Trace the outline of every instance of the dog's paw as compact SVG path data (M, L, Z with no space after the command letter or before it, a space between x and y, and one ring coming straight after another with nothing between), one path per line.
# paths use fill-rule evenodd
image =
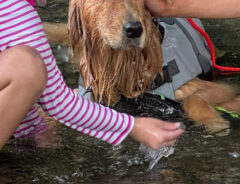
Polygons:
M230 122L221 118L217 118L219 119L212 120L208 122L206 123L208 124L205 124L207 131L211 134L213 134L219 136L225 136L229 135L230 131Z

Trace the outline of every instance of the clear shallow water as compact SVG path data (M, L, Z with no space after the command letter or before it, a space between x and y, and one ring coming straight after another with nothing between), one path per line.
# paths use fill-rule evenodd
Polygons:
M240 184L240 121L231 119L232 130L229 136L223 137L209 137L202 127L194 127L191 122L185 121L186 127L186 132L178 141L174 148L175 148L174 154L166 158L162 158L152 170L147 172L148 166L148 162L138 153L139 145L128 138L119 148L113 148L107 144L81 134L61 125L57 126L58 133L63 137L63 145L60 149L54 150L42 149L36 148L33 141L27 139L19 140L11 139L0 154L0 184L11 183L23 184L34 183L48 184L69 183L75 184L82 183L124 183L129 184L133 183L142 184L200 184L204 183L213 184ZM236 20L205 20L204 23L206 28L219 51L219 61L227 65L234 64L239 65L240 61L240 43L239 39L240 31L240 19ZM43 20L62 22L67 20L67 0L53 0L48 3L47 8L38 10ZM64 74L67 83L73 87L77 87L77 82L78 74L74 67L67 62L67 48L52 45L59 65ZM216 76L216 79L225 81L239 85L240 75L232 75L228 76Z

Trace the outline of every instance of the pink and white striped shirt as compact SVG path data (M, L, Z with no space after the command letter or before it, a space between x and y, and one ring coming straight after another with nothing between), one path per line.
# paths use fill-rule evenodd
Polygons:
M62 75L57 66L47 39L46 38L40 18L34 8L25 0L0 0L0 52L12 47L19 45L27 45L35 48L40 54L46 66L48 74L48 79L46 88L41 96L29 112L23 121L14 133L15 138L29 136L46 130L47 127L43 118L38 115L38 105L40 105L46 113L53 117L61 123L74 129L114 145L121 143L123 139L127 136L133 127L134 123L134 118L131 116L117 112L109 108L103 107L102 105L94 103L82 97L80 97L67 87L63 80Z

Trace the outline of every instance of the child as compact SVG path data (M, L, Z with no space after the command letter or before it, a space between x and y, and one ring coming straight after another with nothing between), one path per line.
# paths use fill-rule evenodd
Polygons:
M173 144L176 138L184 132L179 129L180 123L170 123L151 118L135 118L131 116L117 112L109 108L104 107L99 104L94 103L75 94L72 89L68 88L63 81L62 75L57 66L44 32L39 16L31 4L25 0L0 0L0 118L0 150L7 140L13 133L16 138L33 136L41 134L46 131L47 127L44 120L38 113L38 105L40 105L45 112L61 123L76 130L105 141L113 145L118 145L130 134L132 138L154 149L164 145Z

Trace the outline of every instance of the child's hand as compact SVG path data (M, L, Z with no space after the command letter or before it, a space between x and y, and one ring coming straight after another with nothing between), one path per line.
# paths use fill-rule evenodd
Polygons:
M170 145L174 144L178 136L179 136L185 131L180 128L181 124L182 123L172 123L152 118L135 118L135 124L131 133L130 134L131 137L137 141L153 149L157 149L165 145Z

